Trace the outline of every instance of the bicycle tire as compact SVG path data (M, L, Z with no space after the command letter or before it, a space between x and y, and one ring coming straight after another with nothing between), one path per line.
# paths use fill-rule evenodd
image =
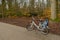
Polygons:
M50 32L49 31L46 27L46 29L43 29L45 30L41 32L46 35Z
M26 27L26 28L28 31L32 31L33 29L29 23Z

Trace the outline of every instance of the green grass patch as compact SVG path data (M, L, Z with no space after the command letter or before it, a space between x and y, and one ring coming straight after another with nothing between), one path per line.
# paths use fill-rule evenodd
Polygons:
M60 22L60 18L57 18L53 20L51 18L51 21L56 22Z

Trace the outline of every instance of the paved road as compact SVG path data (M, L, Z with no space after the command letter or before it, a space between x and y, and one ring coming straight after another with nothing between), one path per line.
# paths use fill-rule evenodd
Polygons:
M0 21L0 40L60 40L60 36L52 34L44 35L37 31L38 32L32 31L28 31L24 28L12 25L4 23L1 23Z

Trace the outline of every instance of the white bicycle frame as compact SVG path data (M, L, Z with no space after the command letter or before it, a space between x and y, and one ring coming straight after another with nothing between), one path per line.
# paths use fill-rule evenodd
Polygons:
M28 24L26 28L30 31L35 29L34 28L36 28L36 30L41 31L41 33L43 33L43 34L48 34L49 33L48 26L45 25L45 23L42 24L39 20L39 25L36 24L34 20L36 19L32 18L32 20L31 23L29 25ZM44 21L44 22L46 22Z
M31 27L33 27L33 25L37 28L39 29L39 25L38 25L33 21L32 20Z
M31 23L31 27L35 26L38 30L44 30L46 27L41 27L43 26L42 25L39 21L39 25L38 25L33 21L35 20L32 16L32 20L33 19ZM47 27L47 29L48 27L47 25Z

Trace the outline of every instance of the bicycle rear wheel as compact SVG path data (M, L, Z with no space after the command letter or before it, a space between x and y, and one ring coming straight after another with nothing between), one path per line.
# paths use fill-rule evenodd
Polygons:
M33 30L33 26L32 28L30 24L29 23L26 27L26 28L28 31L32 31Z

